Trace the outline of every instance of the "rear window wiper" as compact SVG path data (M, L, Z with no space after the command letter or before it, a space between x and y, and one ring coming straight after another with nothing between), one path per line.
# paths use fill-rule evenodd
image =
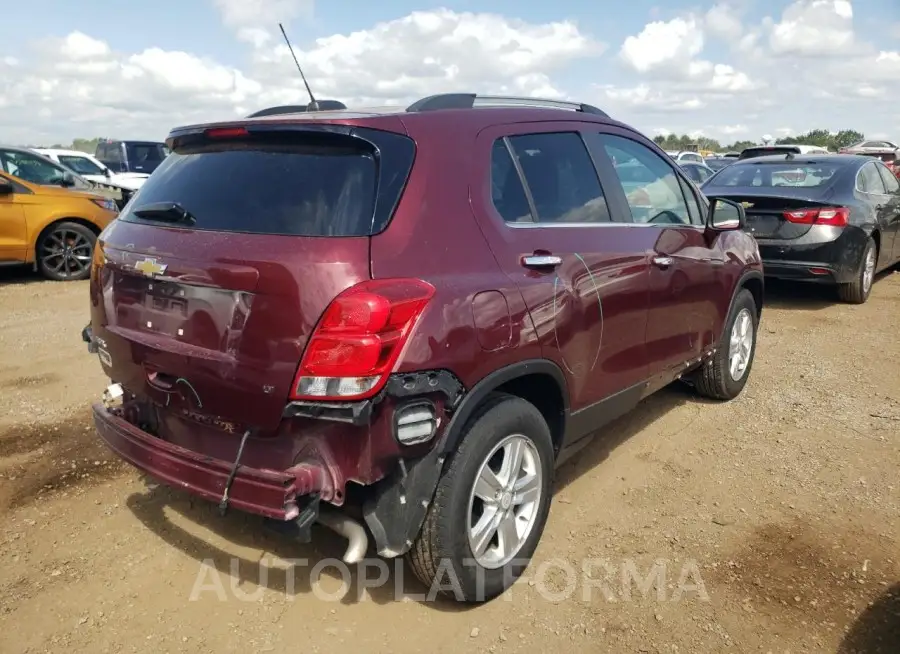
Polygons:
M180 204L176 202L159 202L143 205L133 210L132 213L141 218L152 220L183 223L193 225L196 221L196 217Z

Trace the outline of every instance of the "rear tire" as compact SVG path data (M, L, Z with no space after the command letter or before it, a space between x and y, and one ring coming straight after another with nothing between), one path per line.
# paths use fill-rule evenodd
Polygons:
M36 246L37 267L43 276L53 281L77 281L89 278L96 236L87 226L73 222L63 221L51 225L43 232Z
M431 591L464 602L485 602L504 592L526 569L541 537L550 508L554 465L554 453L550 431L545 419L534 405L518 397L497 393L491 395L469 423L463 439L443 473L419 535L406 557L415 574Z
M741 289L735 298L719 343L713 357L704 363L694 376L693 381L696 390L701 396L717 400L731 400L738 396L746 384L750 374L755 353L758 327L758 310L752 293L746 289Z
M870 295L874 280L875 269L877 261L877 248L874 239L870 237L863 252L856 278L850 283L837 285L837 293L841 301L854 304L862 304L866 302Z

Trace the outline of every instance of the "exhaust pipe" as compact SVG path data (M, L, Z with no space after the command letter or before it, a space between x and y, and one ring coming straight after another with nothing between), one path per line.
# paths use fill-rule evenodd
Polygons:
M317 521L328 528L347 539L349 543L342 559L346 564L356 564L363 560L366 554L368 546L368 537L362 524L346 515L340 513L323 511L319 514Z

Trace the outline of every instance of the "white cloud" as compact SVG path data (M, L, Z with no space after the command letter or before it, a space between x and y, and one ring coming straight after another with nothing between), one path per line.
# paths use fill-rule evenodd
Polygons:
M620 53L623 60L637 72L644 73L661 68L687 64L703 50L704 40L695 19L676 18L668 22L658 21L648 23L638 35L626 37Z
M598 104L619 119L651 132L703 133L726 142L765 134L784 135L778 125L794 125L798 133L816 127L900 134L900 119L889 97L900 74L900 52L887 41L878 47L875 35L854 29L852 5L846 0L789 0L781 13L752 22L745 11L751 0L717 0L702 11L677 15L661 9L647 25L618 40L613 55L597 59L607 48L571 19L534 24L493 13L454 12L447 9L414 12L355 31L302 39L297 28L292 29L296 53L318 98L340 100L350 105L402 103L441 91L470 91L574 98ZM313 0L209 0L233 38L245 45L246 59L237 64L200 56L189 44L179 51L154 47L122 52L101 39L102 32L73 32L61 38L34 37L33 48L0 49L0 95L5 141L37 144L70 141L73 137L108 136L161 139L175 125L242 116L264 106L307 101L295 64L274 23L306 20L312 16Z
M227 26L237 29L248 27L256 27L267 26L274 22L288 22L297 18L308 18L312 16L314 8L314 0L214 0L214 4L221 14L223 21Z
M602 53L606 47L582 33L574 23L567 21L532 25L493 14L458 13L445 9L414 13L400 19L378 23L371 29L317 39L314 48L296 52L317 95L325 97L358 98L366 100L392 100L430 95L436 90L491 89L503 93L558 96L562 94L551 82L549 75L574 59ZM297 76L286 45L280 45L272 51L259 50L258 61L265 68Z
M852 6L848 0L798 0L785 9L779 22L773 25L770 36L770 46L776 54L799 56L839 56L853 47L855 43Z
M636 73L647 75L661 82L680 82L681 90L718 93L723 92L745 92L760 88L762 84L753 80L745 73L728 64L716 63L697 57L704 51L705 40L703 23L692 17L684 18L675 18L667 22L657 21L647 24L639 34L627 37L620 50L620 59ZM717 29L723 29L721 14L728 10L723 5L712 8L720 14L713 22L718 22Z
M896 79L900 79L900 51L876 47L873 35L854 29L852 4L847 0L789 0L779 14L753 22L746 20L747 0L718 0L702 14L688 14L650 22L642 30L624 41L618 57L630 74L630 84L598 86L599 101L617 117L640 126L666 125L665 129L683 134L709 123L709 116L728 117L717 127L706 127L708 135L727 141L736 136L728 124L746 127L742 135L754 135L769 131L784 137L773 128L788 121L802 132L814 128L854 128L869 132L892 129L900 133L900 117L888 100ZM712 55L714 42L727 46L725 54Z
M148 48L139 52L118 52L95 36L74 32L64 38L39 41L33 58L20 65L10 57L0 58L0 103L4 108L4 140L22 143L66 142L77 136L114 136L136 138L163 138L174 125L242 116L263 106L305 101L305 91L287 47L262 28L262 0L216 0L224 23L252 47L247 66L236 68L189 52ZM418 12L359 31L319 38L309 48L295 48L317 97L338 99L352 105L410 101L440 91L467 90L537 96L561 96L565 94L550 76L575 59L601 54L606 47L581 31L575 23L568 21L535 24L486 13L459 13L443 10ZM302 16L312 3L292 0L265 1L266 21ZM52 110L51 117L41 118L42 107Z
M739 39L744 33L744 28L742 24L740 15L734 6L724 2L715 5L708 10L704 17L704 24L710 35L717 37L721 39L731 41Z

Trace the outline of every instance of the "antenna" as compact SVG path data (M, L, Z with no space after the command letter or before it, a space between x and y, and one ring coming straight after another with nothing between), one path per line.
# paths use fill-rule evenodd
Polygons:
M307 108L308 111L319 111L319 105L314 96L307 81L289 40L281 23L279 23L279 27L286 43L298 69L305 86L310 99L310 103Z

